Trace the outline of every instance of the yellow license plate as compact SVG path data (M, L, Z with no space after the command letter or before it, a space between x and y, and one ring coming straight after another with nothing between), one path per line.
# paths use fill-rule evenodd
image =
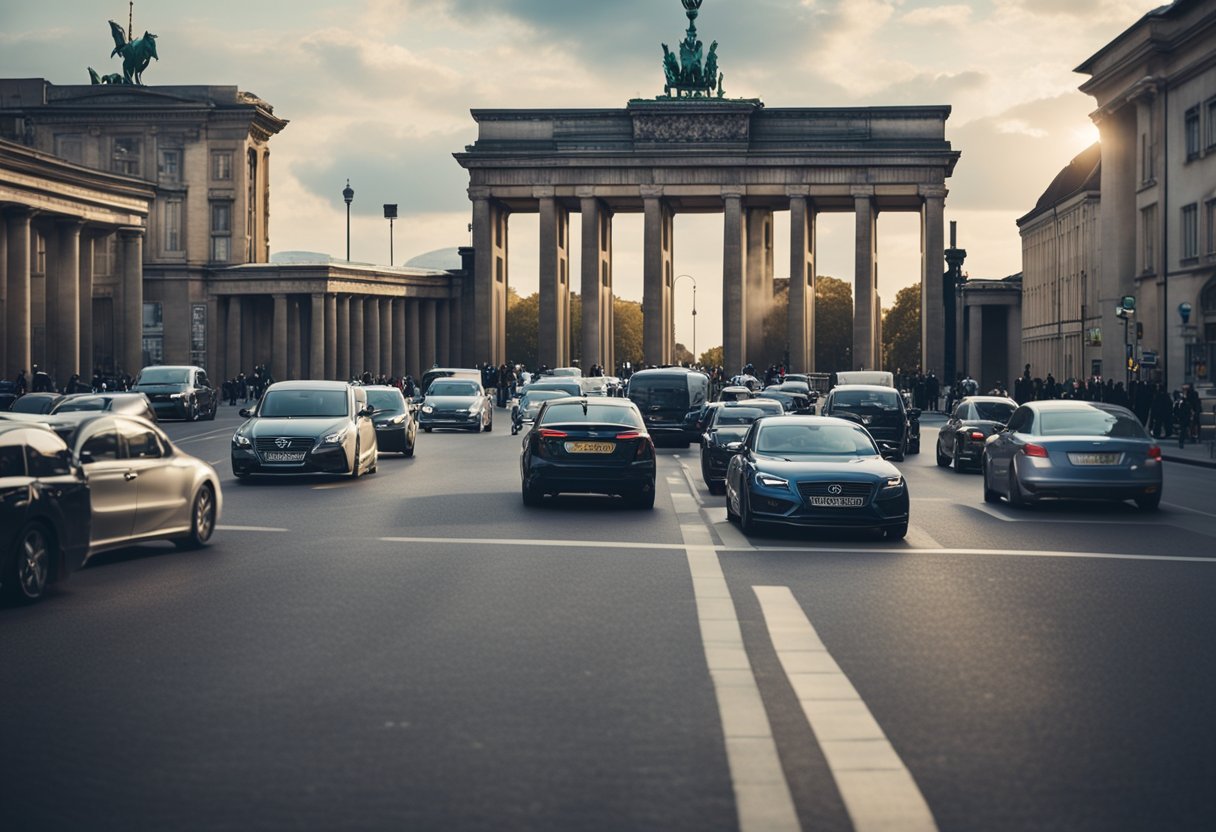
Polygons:
M567 452L573 454L600 454L604 455L614 453L616 449L616 444L607 442L569 442L564 445Z

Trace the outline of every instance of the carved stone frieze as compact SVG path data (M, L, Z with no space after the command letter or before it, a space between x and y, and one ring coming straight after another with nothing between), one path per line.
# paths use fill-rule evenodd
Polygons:
M705 112L687 113L649 113L639 112L634 115L634 141L647 142L692 144L701 143L748 143L750 134L750 113L709 113Z

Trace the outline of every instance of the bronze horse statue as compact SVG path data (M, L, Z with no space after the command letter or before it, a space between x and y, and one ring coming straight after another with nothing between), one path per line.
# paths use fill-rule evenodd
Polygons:
M152 59L159 60L156 44L156 35L146 31L141 38L128 42L125 30L112 19L109 23L115 46L110 57L119 56L123 58L123 84L143 85L142 73L149 65ZM106 76L107 79L113 76Z

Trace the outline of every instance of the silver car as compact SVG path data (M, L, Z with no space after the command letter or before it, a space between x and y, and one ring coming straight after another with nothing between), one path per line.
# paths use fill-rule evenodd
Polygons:
M210 541L221 515L222 497L218 475L210 465L178 449L156 425L139 417L86 412L45 417L46 424L66 441L85 473L90 488L91 512L90 557L99 552L148 541L169 540L185 549L201 548Z
M1142 510L1155 511L1161 502L1163 483L1162 451L1131 411L1115 405L1067 400L1028 403L1016 409L1005 428L987 440L981 459L985 502L994 503L1005 497L1012 506L1030 505L1044 498L1134 500Z

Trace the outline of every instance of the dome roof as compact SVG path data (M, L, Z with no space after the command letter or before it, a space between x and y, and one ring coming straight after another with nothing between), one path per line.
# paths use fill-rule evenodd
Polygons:
M407 262L406 266L412 268L442 271L460 271L463 267L463 262L458 248L446 248L429 252L413 258Z

